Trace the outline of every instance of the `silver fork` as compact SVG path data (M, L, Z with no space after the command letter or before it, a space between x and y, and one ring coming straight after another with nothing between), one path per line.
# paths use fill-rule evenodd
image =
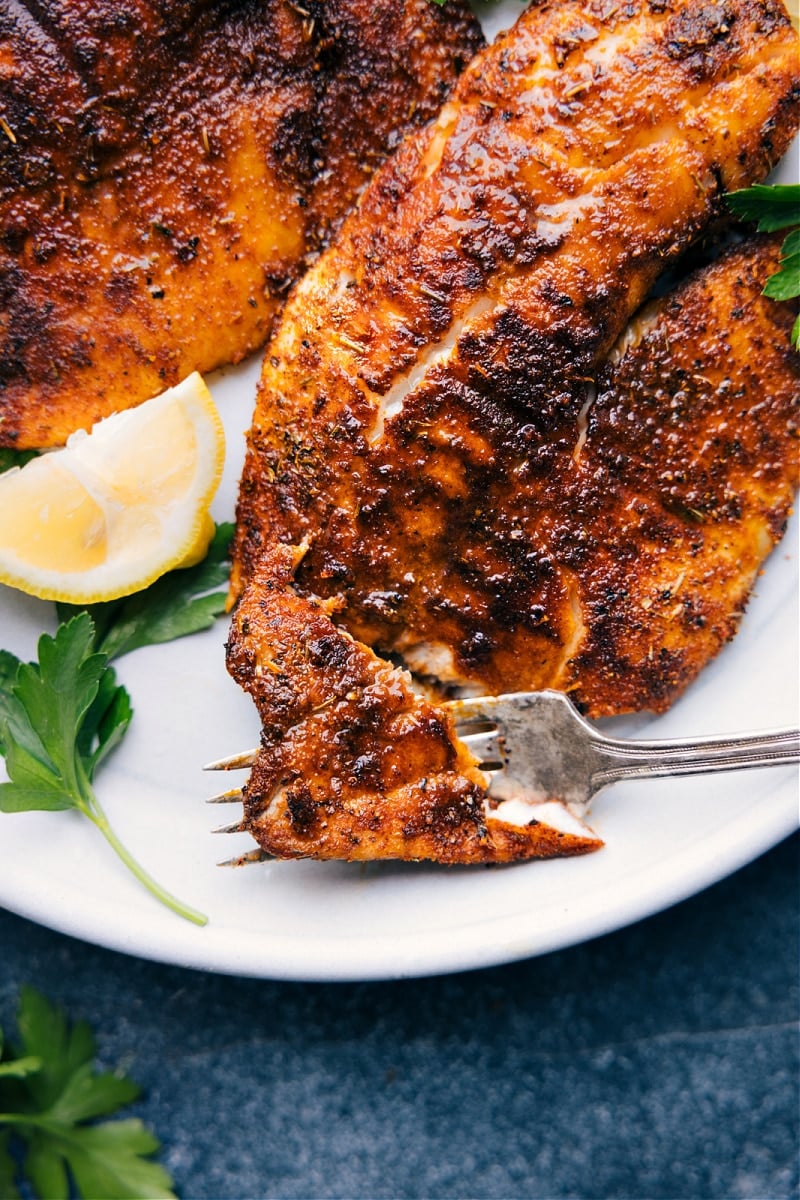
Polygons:
M490 781L489 794L504 799L520 798L529 802L556 800L583 810L600 790L619 781L699 774L788 764L800 761L800 730L787 729L727 736L709 736L686 740L632 740L606 737L583 718L565 694L554 691L540 691L454 700L448 706L454 717L459 737L479 760Z

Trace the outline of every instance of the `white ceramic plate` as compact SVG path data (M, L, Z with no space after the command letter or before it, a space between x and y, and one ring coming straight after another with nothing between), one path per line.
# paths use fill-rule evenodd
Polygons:
M212 836L211 826L235 819L228 809L203 805L221 777L201 774L201 763L258 743L256 710L226 675L224 660L225 620L213 630L171 644L137 651L116 664L137 713L125 741L99 775L98 793L121 839L159 881L210 916L206 928L196 928L161 907L131 879L93 828L75 813L0 815L0 904L46 926L107 947L171 963L234 974L298 980L357 980L432 974L501 963L561 948L628 924L684 898L737 869L788 835L798 824L797 772L791 768L619 786L597 798L592 821L607 846L589 857L489 869L439 868L432 865L277 863L230 870L215 864L253 845L245 835ZM666 717L613 722L618 732L672 737L797 723L798 647L798 532L796 519L760 581L739 634ZM214 510L218 520L231 518L259 364L252 362L209 381L226 421L229 443L227 470ZM0 645L26 658L33 657L39 632L55 627L53 606L0 587ZM492 16L492 31L520 6L513 0ZM797 178L796 168L785 167L785 179Z

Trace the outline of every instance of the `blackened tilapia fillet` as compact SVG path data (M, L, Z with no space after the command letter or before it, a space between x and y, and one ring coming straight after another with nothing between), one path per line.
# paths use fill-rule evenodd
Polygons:
M782 8L770 0L682 0L609 6L593 0L530 8L510 33L472 62L434 125L409 140L371 183L337 241L296 288L268 350L240 494L233 593L240 596L229 652L230 670L256 701L264 724L263 746L246 789L244 825L267 852L288 856L432 858L449 862L499 861L593 848L540 825L509 826L492 806L440 703L414 697L408 676L378 656L397 655L417 674L491 693L552 687L569 690L591 715L668 706L732 632L757 569L782 527L796 480L797 369L787 342L792 313L759 295L778 253L769 242L737 252L638 319L614 348L655 279L718 214L724 192L762 178L795 133L798 117L797 40Z
M453 635L445 650L488 691L551 687L567 688L594 715L644 707L665 708L734 632L760 565L782 533L798 481L799 362L788 341L794 312L761 296L762 280L778 266L779 241L763 238L739 247L636 316L585 393L580 409L550 410L516 437L507 423L486 425L470 401L457 393L424 444L399 432L373 479L407 488L405 504L384 517L369 566L365 547L358 568L384 581L384 604L413 577L429 581L430 605L416 608L418 626L437 643L479 613L470 642ZM602 844L586 827L558 830L545 823L511 824L486 797L482 775L458 739L444 706L414 693L409 677L335 624L349 615L346 598L315 599L301 580L311 550L276 546L262 559L234 614L228 669L256 701L263 724L262 748L245 791L243 826L267 853L281 857L433 859L442 862L485 862L584 853ZM440 506L454 546L446 571L439 564L449 534L416 535ZM433 589L456 573L471 584L472 609ZM565 581L563 592L536 590L551 571ZM453 480L471 487L453 504Z
M233 587L238 593L263 549L276 541L310 544L295 581L300 591L337 600L339 623L380 652L399 652L416 671L497 691L535 686L544 679L575 687L570 665L584 636L580 543L595 531L561 515L553 482L606 355L658 275L716 213L723 191L760 179L796 130L798 114L797 39L782 9L767 0L689 0L608 8L594 0L569 0L556 6L530 9L507 36L473 60L435 124L412 138L375 178L337 241L296 288L268 350L240 493ZM593 694L584 698L594 712L623 706ZM639 707L667 703L654 688L641 694ZM620 516L611 497L604 519L609 533Z

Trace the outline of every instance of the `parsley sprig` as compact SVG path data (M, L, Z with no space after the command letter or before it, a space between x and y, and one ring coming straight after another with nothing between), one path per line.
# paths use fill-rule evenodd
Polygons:
M138 1085L121 1073L97 1072L94 1067L95 1043L90 1027L84 1021L69 1025L63 1013L32 988L25 987L21 993L18 1015L19 1045L4 1046L0 1030L0 1195L6 1200L19 1200L18 1184L24 1178L45 1200L68 1200L73 1186L82 1197L110 1200L140 1200L143 1196L173 1200L172 1182L166 1170L151 1159L161 1146L138 1118L97 1122L138 1098Z
M0 784L0 812L77 809L94 824L137 879L166 906L196 924L206 924L206 918L164 889L139 864L116 837L92 786L97 769L125 735L133 714L129 695L107 663L137 648L166 642L210 627L225 608L226 591L213 591L228 579L228 556L233 524L218 524L205 559L196 566L172 571L141 592L125 598L85 607L57 604L60 625L54 637L43 634L38 643L38 663L23 663L8 651L0 650L0 755L5 756L8 782Z
M96 632L96 649L114 659L141 647L170 641L209 628L225 609L226 591L211 591L227 581L229 573L228 554L234 528L233 523L222 523L217 526L205 558L194 567L173 570L160 578L147 588L128 597L85 607L57 604L58 620L65 621L85 610L92 618Z
M168 908L196 924L205 925L207 918L169 893L146 872L115 835L91 785L98 767L121 740L132 718L132 709L128 692L118 683L105 653L95 651L96 630L90 615L84 611L60 626L54 637L43 633L38 642L38 663L22 663L5 650L0 657L0 750L5 756L8 782L0 783L0 812L78 810L94 825L136 878Z
M731 193L727 197L728 204L740 219L756 222L758 232L773 232L794 226L800 226L800 185L791 184L787 185L757 185ZM763 294L777 301L785 301L800 296L800 228L796 228L782 242L780 269L766 280ZM791 330L791 342L796 349L800 349L800 315Z

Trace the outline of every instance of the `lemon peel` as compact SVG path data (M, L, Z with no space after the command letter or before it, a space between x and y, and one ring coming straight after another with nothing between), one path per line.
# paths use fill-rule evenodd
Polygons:
M221 478L225 452L224 429L213 399L200 375L195 372L181 383L136 408L113 415L97 423L90 432L73 433L63 448L48 452L0 476L0 581L40 598L83 604L113 599L138 591L174 567L192 565L205 555L214 527L208 510Z

